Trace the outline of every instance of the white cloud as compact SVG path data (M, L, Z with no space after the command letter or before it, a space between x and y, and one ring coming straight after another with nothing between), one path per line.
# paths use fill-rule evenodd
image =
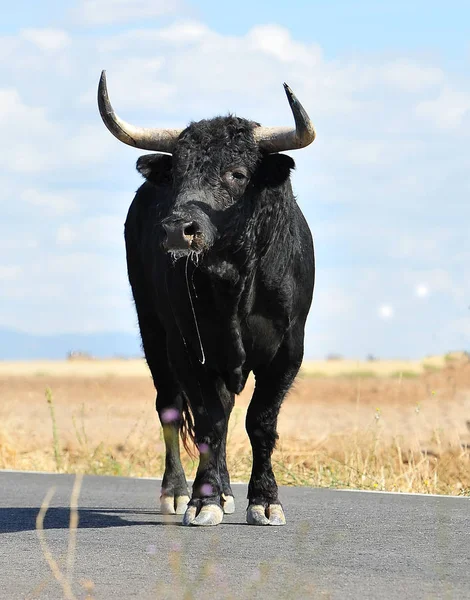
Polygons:
M47 211L52 214L60 215L76 211L78 207L75 201L66 193L43 192L36 189L29 188L24 190L21 194L21 200L30 205L38 207Z
M419 65L408 60L399 60L386 64L381 70L382 76L384 81L397 87L409 92L417 92L421 90L441 84L445 79L444 72L439 68Z
M72 134L67 135L67 140L60 143L64 146L62 155L57 155L56 168L62 166L72 166L72 168L96 166L106 160L112 154L112 150L116 148L115 139L109 135L103 135L106 131L101 123L97 122L96 124L83 126L75 128ZM98 120L99 118L96 114L94 119Z
M173 24L168 27L164 28L157 32L156 38L173 44L178 44L187 45L201 40L208 35L212 35L211 30L205 25L196 21L186 21Z
M121 60L115 68L108 70L107 78L109 94L113 96L113 103L119 104L119 110L136 107L137 101L141 110L148 108L155 111L161 108L167 108L173 101L177 101L177 86L167 82L160 72L161 68L164 63L164 58L146 59L129 58ZM82 98L85 103L96 104L96 89L88 91Z
M34 107L24 104L17 89L8 88L6 89L0 89L0 126L3 131L7 130L19 132L28 132L30 136L40 134L46 134L53 125L47 121L45 108L39 107Z
M323 318L332 318L339 317L343 318L348 315L353 314L356 308L356 300L344 293L344 288L337 286L329 285L327 281L323 280L321 272L317 276L317 282L314 298L314 304L315 312L319 312Z
M20 274L22 272L22 268L19 266L4 266L0 265L0 280L15 280Z
M428 256L438 250L439 246L439 240L431 238L424 238L421 236L401 235L396 241L396 245L394 255L398 257L406 258L406 257L410 258L420 256Z
M135 331L134 310L126 274L125 260L123 255L110 257L90 252L65 252L52 254L47 252L39 253L25 266L17 281L10 281L9 285L2 292L3 304L0 316L0 323L16 328L37 333L54 333L76 331ZM28 297L27 310L23 312L17 309L24 301Z
M5 168L11 172L18 173L33 173L40 172L52 162L54 152L50 145L54 138L59 137L60 126L47 118L46 109L42 107L28 106L23 101L17 89L0 89L0 134L3 140L9 140L9 143L0 145L0 160Z
M422 118L433 122L436 127L443 129L453 129L461 125L463 118L470 113L470 93L468 93L445 86L434 99L422 101L416 107L416 114Z
M293 41L288 30L281 26L277 25L260 25L252 29L248 34L247 38L250 43L252 51L260 51L274 57L281 62L296 62L310 65L319 64L322 60L322 56L321 49L316 45L307 45Z
M82 235L85 239L96 244L109 247L116 247L114 246L124 247L124 216L107 215L103 215L92 218L86 220L83 226Z
M24 29L20 32L20 36L24 39L32 43L42 50L51 51L57 51L62 49L71 43L71 39L66 31L55 29Z
M72 244L76 239L77 235L75 231L69 225L63 224L58 228L56 236L56 241L58 245L66 246Z
M4 238L0 239L0 251L7 252L5 251L20 250L27 250L36 249L38 246L38 241L34 239L30 238L25 238L24 236L18 237L17 232L15 232L15 237L10 239Z
M104 247L111 248L120 247L124 247L123 235L124 227L124 219L122 216L108 215L102 215L82 220L75 223L73 227L68 224L63 224L58 228L56 236L56 241L58 245L63 246L79 245L87 248Z
M115 145L114 140L104 133L103 127L98 120L96 108L88 118L94 117L96 123L92 125L86 123L78 126L74 118L69 122L49 116L46 107L30 106L23 101L18 90L11 89L0 89L0 135L10 143L0 146L0 160L6 169L14 173L35 174L71 166L76 167L100 163L108 157L110 149Z
M384 161L384 156L387 150L387 144L381 141L363 140L355 142L354 146L346 150L346 155L349 162L353 165L364 165L377 164Z
M173 0L170 2L163 0L81 0L74 12L75 18L81 22L88 25L105 25L105 24L130 22L145 19L158 17L169 14L173 14L183 7L183 3L179 0Z

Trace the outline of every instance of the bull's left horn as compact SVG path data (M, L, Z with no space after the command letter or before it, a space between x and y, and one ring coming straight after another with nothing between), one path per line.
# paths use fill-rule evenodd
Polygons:
M110 102L107 89L106 78L106 73L103 69L101 75L98 90L98 105L101 116L104 123L111 133L119 140L124 143L137 148L161 152L172 153L182 129L168 129L146 128L136 127L127 123L118 117L114 111Z
M307 113L293 92L285 82L284 87L295 121L295 128L285 127L258 127L254 129L253 134L261 149L267 153L271 153L303 148L307 146L314 141L316 135L314 127Z

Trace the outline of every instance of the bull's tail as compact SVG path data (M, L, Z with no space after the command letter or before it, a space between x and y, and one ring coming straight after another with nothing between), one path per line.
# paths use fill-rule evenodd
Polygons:
M183 445L186 451L194 460L197 456L195 449L196 442L195 441L195 436L194 419L189 404L186 394L182 393L183 400L182 411L182 418L180 430L180 434Z

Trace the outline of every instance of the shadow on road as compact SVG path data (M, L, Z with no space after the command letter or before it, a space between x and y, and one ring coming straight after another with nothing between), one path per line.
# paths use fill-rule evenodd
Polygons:
M77 510L79 515L79 528L99 528L122 527L140 525L148 525L153 526L166 525L181 526L181 517L165 516L153 511L138 509L137 510L96 508L91 509L81 508ZM0 534L36 530L36 518L40 509L24 507L20 508L13 507L0 508ZM68 529L70 520L70 509L61 507L49 507L44 522L44 529ZM147 515L149 519L135 519L140 515Z

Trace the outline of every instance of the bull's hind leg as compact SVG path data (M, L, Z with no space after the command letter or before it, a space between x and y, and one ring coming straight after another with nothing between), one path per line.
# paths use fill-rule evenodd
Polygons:
M184 402L183 393L175 382L169 366L166 354L166 345L163 341L158 347L153 347L151 352L147 350L149 346L148 337L143 334L144 348L157 392L156 403L156 409L162 426L165 446L165 467L160 498L160 509L163 514L184 514L189 500L188 487L180 456L179 433L181 429L183 418L183 408ZM162 331L160 341L165 339Z
M184 514L189 500L188 487L180 456L179 433L182 425L184 400L181 389L177 385L169 366L166 350L165 332L158 323L154 322L152 331L141 326L142 339L147 362L149 366L157 392L156 407L163 430L165 447L165 469L162 482L160 501L160 506L162 514Z
M181 389L176 383L169 364L166 347L166 333L152 309L148 307L146 294L141 294L133 287L134 294L145 356L157 391L156 408L163 428L165 448L165 468L160 499L160 506L162 514L184 514L189 499L187 482L180 458L179 433L182 424L184 400Z
M277 430L277 421L280 407L285 396L291 386L300 367L303 354L303 331L298 338L293 338L293 331L290 337L285 341L268 367L259 368L255 371L256 385L254 394L247 412L246 421L246 427L252 446L253 460L252 471L248 489L248 498L249 502L246 519L249 525L284 525L286 522L282 506L278 497L278 486L272 468L271 457L278 437Z

